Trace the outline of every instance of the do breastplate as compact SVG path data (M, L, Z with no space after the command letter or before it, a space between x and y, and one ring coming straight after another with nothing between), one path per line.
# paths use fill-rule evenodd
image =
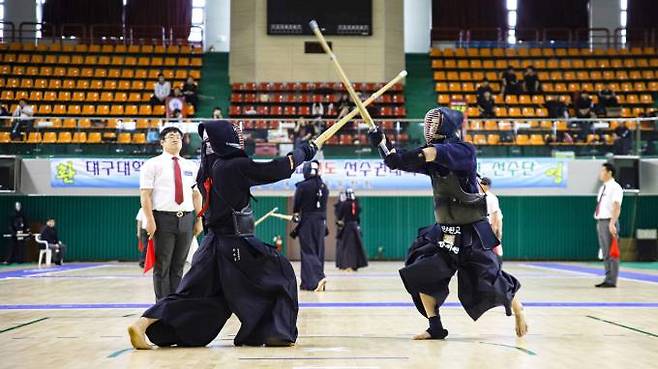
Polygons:
M442 176L436 171L432 171L430 175L432 184L435 204L434 209L436 222L442 225L461 225L474 223L486 218L487 214L486 195L478 193L467 193L461 187L458 178L452 171L446 176Z

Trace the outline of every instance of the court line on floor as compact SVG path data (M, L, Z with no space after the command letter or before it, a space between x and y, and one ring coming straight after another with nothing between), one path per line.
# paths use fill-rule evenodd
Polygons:
M113 352L106 357L108 358L115 358L124 353L130 351L134 349L132 348L126 348L128 349L124 349Z
M536 262L534 263L529 263L523 264L527 266L545 269L565 271L569 272L599 276L603 276L604 274L603 268L595 268L576 265L553 263L546 263ZM653 283L654 284L658 284L658 275L638 272L620 271L619 276L620 279Z
M107 264L86 263L75 264L67 264L60 266L40 269L31 267L30 268L14 270L10 271L0 272L0 280L19 278L24 278L41 275L58 273L81 270L85 269L86 270L96 268L105 267Z
M89 310L112 309L145 309L151 307L152 303L72 303L68 304L0 304L0 310L72 310L85 309ZM582 302L574 301L532 301L523 303L525 307L547 308L658 308L658 302L608 302L586 301ZM409 302L389 301L391 302L300 302L299 308L401 308L414 307L413 302ZM460 302L447 302L441 307L446 308L461 308Z
M9 328L3 329L5 330L0 330L0 334L13 330L26 326L30 325L49 319L48 317L43 317L45 318L36 319L29 322L23 323Z
M398 356L341 356L337 357L240 357L239 360L249 361L268 360L299 360L303 361L310 360L376 360L408 360L408 357Z
M657 338L658 338L658 334L656 334L646 331L642 330L632 327L624 325L623 324L612 321L607 320L593 316L588 315L585 317L592 319L603 322L620 327L627 329L650 336Z

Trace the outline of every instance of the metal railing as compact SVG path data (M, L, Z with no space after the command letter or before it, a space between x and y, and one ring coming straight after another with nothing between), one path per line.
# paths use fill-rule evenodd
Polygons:
M476 145L481 156L550 156L559 153L577 156L604 156L612 152L645 156L658 156L658 117L645 118L533 119L468 119L465 139ZM101 154L142 155L157 152L159 148L159 132L163 127L175 125L188 135L189 141L199 141L197 127L199 123L213 120L203 118L187 119L112 118L104 117L35 117L22 120L21 132L25 132L28 121L33 138L22 138L0 144L0 154L15 153L27 155L86 155ZM228 119L233 123L241 126L245 132L250 153L260 156L270 156L286 152L303 139L296 129L302 122L298 119L263 119L255 117L251 119ZM367 142L368 127L363 121L355 120L344 127L324 145L326 155L356 157L377 155L370 148ZM384 129L389 139L400 147L416 147L424 144L422 120L412 119L377 119L376 124ZM336 119L313 119L302 121L312 127L315 135L335 123ZM619 143L614 137L613 126L625 123L631 134L629 141ZM13 120L0 131L0 139L16 126L17 120ZM188 154L195 156L199 145Z

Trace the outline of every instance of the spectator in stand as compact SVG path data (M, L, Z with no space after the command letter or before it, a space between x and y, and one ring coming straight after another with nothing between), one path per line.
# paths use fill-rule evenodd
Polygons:
M632 133L628 127L626 126L626 122L622 121L613 131L613 140L614 138L613 147L613 153L616 155L627 155L630 153L632 145Z
M152 105L164 104L167 97L169 97L171 93L171 83L165 80L164 74L160 73L158 75L158 80L154 86L154 93L150 100Z
M579 97L575 102L574 106L576 113L576 118L588 118L595 117L593 110L593 103L587 91L582 91Z
M513 66L508 66L506 70L501 73L501 84L502 82L501 94L504 96L510 94L519 94L519 83L516 76Z
M596 113L600 115L608 115L608 108L619 107L618 99L612 88L611 84L608 84L605 89L598 91L598 100L599 98L598 104L596 107Z
M546 101L544 105L547 109L549 118L566 119L569 117L567 106L564 102L557 98L556 96L551 95L546 97Z
M197 94L198 86L193 77L189 76L182 87L182 92L185 97L186 102L192 105L196 112L198 99Z
M256 115L257 113L257 112L254 106L249 106L244 112L245 115Z
M293 131L294 135L294 147L296 148L312 139L315 134L315 132L313 124L302 117L300 117L296 124L296 125Z
M346 115L350 112L350 104L349 99L347 95L343 94L340 99L338 105L338 114L337 119L340 119Z
M528 66L525 71L524 76L523 86L526 93L532 95L536 94L541 92L541 85L537 74L533 66Z
M476 90L476 94L478 102L482 98L485 92L490 92L488 93L493 94L493 90L490 85L488 78L484 78Z
M494 102L491 94L489 91L485 91L481 99L478 99L477 105L480 113L479 116L481 118L495 118L494 106Z
M316 102L314 103L313 103L311 111L312 112L312 116L316 118L314 119L322 119L322 118L324 114L324 107L322 103Z
M5 104L0 103L0 117L10 116L11 115L9 111L9 110Z
M11 132L11 139L17 139L21 137L21 131L24 126L25 132L25 137L26 141L33 126L34 122L32 118L34 114L33 108L23 99L19 100L19 104L15 110L12 115L14 121Z
M212 114L212 118L215 119L223 119L223 112L221 108L217 106L213 108Z

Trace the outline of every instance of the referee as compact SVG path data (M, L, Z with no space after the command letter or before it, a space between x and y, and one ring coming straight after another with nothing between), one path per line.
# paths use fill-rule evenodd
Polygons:
M176 290L182 278L184 265L193 237L202 232L202 222L195 216L201 209L201 195L195 187L198 167L194 162L185 159L180 156L183 134L177 127L167 127L160 132L160 140L163 153L146 161L140 170L140 191L141 205L147 221L146 228L149 237L154 239L155 253L156 258L153 277L156 300L160 300Z
M599 245L604 258L605 278L603 282L596 285L595 287L602 288L612 288L616 287L619 270L619 260L610 256L610 249L612 238L618 239L619 221L618 223L623 197L623 188L615 181L614 177L616 170L612 164L608 163L604 163L601 168L599 178L603 183L598 192L597 199L597 204L594 213L594 217L597 223L597 230Z

